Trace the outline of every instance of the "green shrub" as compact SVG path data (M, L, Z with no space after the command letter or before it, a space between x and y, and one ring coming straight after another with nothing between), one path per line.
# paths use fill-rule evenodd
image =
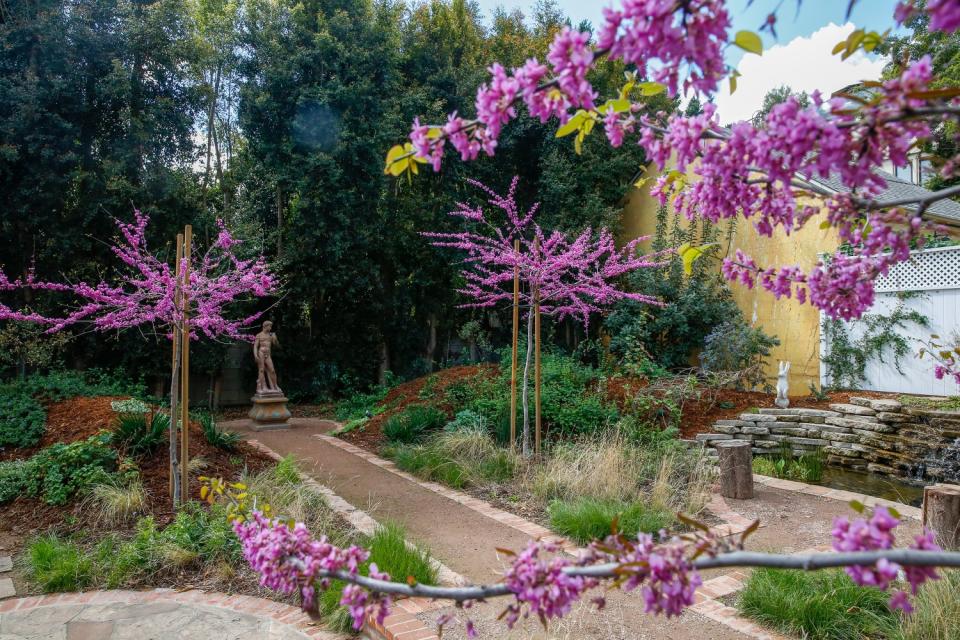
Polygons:
M57 505L66 503L75 493L84 491L92 485L108 481L117 461L116 451L107 445L109 436L92 436L86 440L67 444L59 443L43 449L26 461L0 463L0 497L8 500L21 494L35 497L40 496L47 504Z
M389 442L411 443L420 439L427 433L441 429L446 422L446 418L443 412L434 407L426 405L411 405L401 412L393 415L388 419L383 429L384 434Z
M406 533L401 525L393 523L384 523L369 539L360 542L370 550L370 557L360 570L361 575L368 575L370 563L376 564L378 569L387 573L395 580L403 582L412 581L419 584L432 585L437 583L437 571L432 562L430 551L421 547L411 547L406 544ZM339 581L333 581L329 589L320 593L318 599L319 609L327 624L336 631L347 632L352 630L352 619L346 609L339 604L345 584Z
M616 532L634 536L639 532L654 533L670 526L674 520L673 515L668 511L648 506L639 502L607 501L588 498L582 498L574 501L556 500L549 505L548 512L552 529L558 533L568 537L580 544L585 544L592 540L605 537L613 531L616 522Z
M467 471L456 461L448 458L439 452L423 445L406 445L402 444L386 448L384 452L385 456L394 461L397 466L403 470L428 480L438 482L457 489L465 487L467 483Z
M167 414L156 412L148 419L148 415L141 413L123 413L117 416L110 438L112 444L117 447L122 448L131 456L138 457L151 454L167 441L167 434L170 424L170 420Z
M27 548L28 577L45 593L72 591L77 591L91 585L93 561L74 543L60 539L54 535L44 535L32 541Z
M770 388L765 372L766 360L772 348L780 344L779 339L767 335L760 328L749 326L739 315L718 325L705 338L703 348L699 356L702 369L713 372L729 371L743 372L743 376L737 384L737 388L752 388L759 385L766 389Z
M804 482L819 482L823 477L826 465L823 452L819 450L814 453L804 454L795 458L789 444L782 445L778 453L767 456L758 456L753 459L753 471L758 474Z
M232 451L236 449L242 439L238 433L223 430L218 427L212 414L205 412L197 412L194 417L200 424L206 440L211 445L217 448L227 451Z
M121 373L94 369L86 371L57 371L46 374L34 374L23 381L16 383L16 387L33 396L51 401L58 401L79 396L105 396L128 395L142 397L146 396L146 387L141 380L131 381L130 377Z
M838 569L809 572L760 568L753 571L738 599L737 607L744 615L778 631L815 640L858 640L892 638L899 618L888 607L888 595L879 589L856 586L847 575Z
M334 410L335 416L338 421L347 421L364 417L368 414L373 415L382 412L383 409L377 406L384 400L390 388L386 386L381 386L366 394L360 393L351 395L338 402Z
M302 481L295 459L291 454L278 461L273 470L273 474L275 479L283 483L292 484L298 484Z
M46 413L44 409L32 396L18 388L8 386L0 388L0 446L27 447L36 446L40 441L45 431L46 419Z
M454 419L445 425L444 430L449 432L462 431L476 431L485 432L487 429L487 421L484 416L470 409L465 409L460 411L456 414Z

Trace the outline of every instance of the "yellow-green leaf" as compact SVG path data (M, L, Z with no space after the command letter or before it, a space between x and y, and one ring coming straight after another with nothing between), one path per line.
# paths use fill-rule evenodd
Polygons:
M739 71L733 70L729 77L730 93L731 95L736 91L737 87L737 79L742 76Z
M832 226L829 220L825 220L820 223L819 228L822 229L828 229Z
M851 500L849 505L852 509L858 513L863 513L865 509L865 505L861 502L856 500Z
M627 99L630 93L634 87L636 83L633 81L629 81L620 89L619 94L619 99Z
M436 139L442 135L442 129L438 127L434 127L429 129L427 133L427 137L431 139Z
M745 51L759 55L762 55L763 49L762 41L759 35L751 31L745 30L740 30L735 36L733 43Z
M696 247L692 246L688 243L685 243L676 249L682 260L684 271L687 276L692 275L692 270L694 262L703 255L716 244L710 243Z
M848 41L844 40L837 43L834 47L831 53L832 55L836 55L845 50Z
M399 159L406 153L404 145L394 145L389 151L386 158L386 164L384 173L393 176L399 176L405 171L409 163L407 158Z
M638 189L642 188L644 184L645 184L651 179L648 177L644 178L641 178L634 182L633 186Z
M587 116L587 112L581 109L576 112L568 121L568 122L558 129L555 135L556 138L564 137L580 130Z
M657 95L666 91L666 86L657 82L650 81L641 83L637 86L643 96L652 96Z

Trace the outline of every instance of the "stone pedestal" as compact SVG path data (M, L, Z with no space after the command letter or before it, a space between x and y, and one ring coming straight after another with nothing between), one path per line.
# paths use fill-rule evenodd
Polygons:
M256 394L251 399L253 405L248 415L252 422L252 426L255 431L282 429L290 428L288 421L291 415L287 407L288 399L281 393L266 394Z

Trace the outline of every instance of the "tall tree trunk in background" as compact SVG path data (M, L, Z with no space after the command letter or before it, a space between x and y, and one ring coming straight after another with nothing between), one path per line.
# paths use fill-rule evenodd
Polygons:
M280 258L282 253L282 240L283 218L283 205L281 188L278 183L276 190L276 205L277 227L277 257Z
M385 385L387 381L387 375L390 370L390 350L387 341L383 338L381 338L380 353L380 361L378 369L378 384Z
M533 351L533 330L534 314L531 309L528 314L527 331L527 340L525 362L522 385L523 424L522 445L522 453L525 457L529 457L531 453L529 404L528 399L529 373Z
M433 364L435 360L435 356L437 345L437 328L438 320L435 312L430 312L427 317L428 329L428 340L425 351L425 357L430 366L431 372L433 369Z

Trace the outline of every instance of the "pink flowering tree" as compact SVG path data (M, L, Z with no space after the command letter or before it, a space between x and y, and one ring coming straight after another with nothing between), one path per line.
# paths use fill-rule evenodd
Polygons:
M147 326L164 335L171 336L174 328L182 326L183 317L175 298L177 291L176 266L150 253L145 236L150 217L136 210L133 223L116 222L121 238L110 248L123 266L114 281L63 283L37 280L32 271L24 277L12 280L0 269L0 292L31 290L61 295L67 298L62 314L45 315L32 311L14 309L0 302L0 320L27 321L45 326L50 334L76 327L104 332ZM239 241L220 223L217 238L204 254L190 256L191 267L189 283L182 292L190 304L191 339L225 337L233 339L250 340L246 329L260 314L238 319L232 318L229 309L235 303L246 298L267 296L277 289L277 281L263 258L243 259L235 253Z
M622 276L637 269L662 266L654 256L640 255L638 245L647 238L639 238L618 249L609 230L602 228L596 234L589 227L572 238L559 231L546 232L533 220L539 208L539 202L523 213L515 198L519 177L514 177L507 193L503 195L476 181L467 181L487 194L489 204L503 214L503 222L499 223L489 217L483 206L460 202L450 215L466 220L474 228L452 233L424 233L434 246L452 248L466 253L462 275L466 283L459 292L472 300L461 306L477 308L495 308L513 303L513 273L518 272L521 284L521 306L527 310L527 333L525 363L522 378L523 431L522 450L525 456L530 454L530 431L528 385L533 346L534 306L536 296L543 314L559 319L570 317L589 327L590 315L598 313L617 301L628 299L649 304L662 304L657 298L619 288L617 283Z
M960 88L930 89L932 63L927 57L907 64L899 76L883 82L865 81L862 94L827 98L816 93L806 108L793 97L772 109L760 127L742 121L723 128L709 99L726 79L734 91L739 73L723 63L723 48L735 45L751 53L762 53L761 37L749 31L731 32L730 3L723 0L623 0L618 7L604 9L604 18L594 34L565 28L556 35L544 62L532 58L511 71L493 62L489 81L478 88L473 119L452 112L444 123L429 125L415 119L408 144L396 146L388 156L388 171L397 174L426 162L439 171L448 143L464 162L495 153L499 134L524 105L530 115L559 125L557 136L576 135L577 148L600 122L611 145L640 144L661 171L652 193L691 219L701 218L714 222L745 217L764 235L796 232L826 208L823 227L835 229L850 249L824 258L807 271L796 265L764 265L740 250L723 261L722 275L747 287L760 286L776 297L812 304L832 318L855 319L874 303L874 281L923 245L927 234L941 230L927 211L935 201L960 195L960 185L896 201L877 199L887 183L877 171L886 161L905 166L908 152L943 119L960 120ZM700 115L642 115L644 96L660 93L698 95L708 103ZM600 97L587 76L603 59L618 61L629 68L629 79L616 96ZM925 7L932 31L952 32L960 26L960 4L955 0L929 0ZM886 35L858 30L835 48L835 54L847 57L859 49L872 51ZM902 0L893 17L900 24L921 9L914 0ZM954 157L941 168L945 179L960 172L960 157ZM844 189L830 190L815 181L827 178L841 182ZM776 13L770 15L762 28L775 33ZM953 365L936 370L943 375Z

